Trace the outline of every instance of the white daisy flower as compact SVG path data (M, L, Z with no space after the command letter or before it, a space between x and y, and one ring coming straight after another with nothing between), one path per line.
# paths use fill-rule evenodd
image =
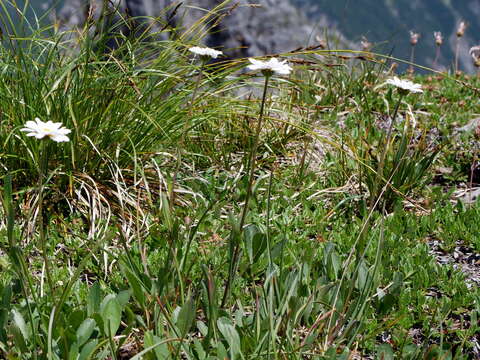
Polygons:
M27 121L24 128L20 130L27 133L26 136L34 137L38 139L49 138L56 142L69 142L69 137L65 136L71 132L69 129L62 127L62 123L53 123L52 121L42 122L39 118L35 118L35 121Z
M249 58L251 65L247 66L249 70L261 70L262 72L273 73L277 73L283 75L288 75L293 69L288 65L286 61L280 61L276 58L272 58L267 61L262 61L251 58Z
M197 55L202 56L207 56L216 59L218 56L223 55L223 52L211 48L205 47L200 47L197 46L187 49L191 52Z
M401 90L408 92L417 93L423 93L422 86L419 84L414 83L408 80L399 79L398 77L395 77L387 80L386 83L394 86Z

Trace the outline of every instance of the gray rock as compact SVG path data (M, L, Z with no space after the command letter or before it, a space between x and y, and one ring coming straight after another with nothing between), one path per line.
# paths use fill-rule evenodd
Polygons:
M467 189L463 195L458 197L459 200L466 204L473 204L476 202L480 195L480 188L474 188L470 189Z
M110 22L131 17L137 17L136 26L149 24L153 32L163 30L163 37L171 36L177 32L167 31L174 28L185 33L202 18L206 17L203 26L197 26L195 32L190 33L190 38L201 37L205 46L220 48L230 57L237 57L254 56L286 52L318 42L318 36L323 37L322 31L309 22L304 14L287 0L256 0L253 5L248 0L241 0L227 4L221 9L217 9L222 2L218 0L186 0L181 3L168 0L112 0L105 3L108 9L111 16ZM84 24L89 13L96 22L100 19L104 4L103 0L66 0L58 15L64 30L75 28L80 29ZM131 26L126 23L122 31L132 31ZM210 27L215 21L217 26ZM153 22L153 16L159 21ZM206 32L206 36L202 37L202 32ZM98 27L91 31L99 31ZM216 13L211 11L217 8Z
M465 132L472 132L477 128L479 127L480 123L480 117L472 119L467 123L467 124L461 127L458 127L454 129L455 134L456 133Z

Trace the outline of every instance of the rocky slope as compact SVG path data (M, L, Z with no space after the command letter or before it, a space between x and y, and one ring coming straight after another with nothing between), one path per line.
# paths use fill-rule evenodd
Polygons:
M234 57L263 55L290 51L299 47L314 45L318 44L318 38L324 38L323 28L332 26L327 19L322 19L318 28L318 21L309 20L303 12L292 4L290 0L240 0L232 1L209 19L222 18L217 27L210 30L202 42L208 46L221 48L230 56ZM200 9L214 9L224 1L218 0L109 0L107 3L119 8L120 12L136 16L159 17L154 29L158 30L164 28L167 23L173 27L187 29L199 19L206 15L208 11ZM68 29L83 26L87 12L92 11L94 18L98 19L104 4L103 0L51 0L47 1L29 0L37 14L47 11L50 7L56 10L50 13L50 19L58 21L63 29ZM345 38L338 32L332 32L330 35L346 43ZM17 0L17 5L22 6L21 2L26 0ZM168 36L167 30L164 36Z
M377 48L388 53L393 50L393 55L407 60L410 55L409 31L413 30L420 33L421 37L416 48L416 61L423 65L432 66L435 55L434 31L441 31L444 36L444 44L441 49L440 64L447 68L451 67L453 60L453 55L456 45L456 29L460 21L464 20L469 24L464 37L460 40L460 68L472 72L473 68L472 60L468 53L469 47L479 44L480 39L478 35L480 30L480 2L476 0L333 0L292 0L292 2L302 9L312 22L321 17L326 17L339 30L352 41L359 42L362 36L366 36L369 40L378 43Z
M324 39L325 33L332 37L342 39L342 46L360 48L360 39L364 36L376 44L374 50L386 53L390 53L399 58L408 59L410 55L409 30L420 32L421 37L416 49L415 61L423 65L432 66L435 55L434 31L441 31L445 38L439 62L439 68L451 68L456 44L455 32L459 22L464 19L469 25L465 35L460 42L460 68L470 72L474 70L472 60L468 54L469 47L477 44L480 23L476 21L480 15L480 0L277 0L240 0L231 2L223 13L228 12L219 25L205 38L204 43L210 46L221 47L232 56L242 56L259 55L288 51L301 46L315 45L317 35ZM160 16L160 23L169 21L172 25L187 28L207 12L198 9L213 9L222 2L219 0L110 0L109 2L134 16ZM29 0L38 14L57 3L56 19L61 21L64 27L81 26L84 22L88 2L96 9L97 18L104 0ZM177 4L181 4L174 17L170 18L171 13ZM17 0L17 4L22 5L22 0ZM234 3L238 5L230 12Z
M210 30L202 42L208 46L221 48L231 57L247 56L256 56L290 51L299 47L318 44L318 37L323 37L323 30L315 26L313 21L309 20L301 10L297 8L288 0L237 0L228 4L216 13L211 15L209 20L222 19L217 26ZM122 13L138 17L159 17L153 29L163 29L167 23L173 27L187 29L208 13L205 9L214 9L224 1L216 0L186 0L182 1L164 0L115 0L108 2L118 7ZM94 18L99 18L103 4L103 0L64 0L56 7L55 17L60 23L63 29L83 26L87 12L92 10ZM40 0L33 0L33 5L40 9ZM335 37L345 40L340 33L336 32ZM331 25L326 21L322 21L322 27ZM167 28L164 36L169 36ZM204 29L210 27L206 24Z

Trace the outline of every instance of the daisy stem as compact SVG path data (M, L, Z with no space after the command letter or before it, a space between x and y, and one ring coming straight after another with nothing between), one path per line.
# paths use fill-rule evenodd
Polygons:
M249 207L249 203L252 193L252 188L256 166L256 156L258 148L259 140L264 118L264 111L270 75L265 75L265 81L262 98L259 117L256 128L254 141L251 148L249 162L249 176L247 186L247 190L245 199L238 228L241 235L243 230ZM234 246L229 267L229 275L226 283L221 306L223 308L229 296L232 283L236 272L238 259L240 255L240 251L241 241L237 240Z
M414 67L413 67L415 52L415 45L412 45L411 47L410 64L409 71L412 75L414 72Z
M433 69L437 70L437 65L440 55L440 47L438 44L436 47L435 58L433 64Z
M377 192L379 185L383 180L383 174L385 162L386 157L389 150L390 143L394 126L395 121L399 110L400 105L405 95L403 92L400 92L400 96L393 113L388 130L387 135L382 153L381 153L379 162L375 181L373 185L373 190L370 196L370 204L372 208L377 201Z
M455 61L454 65L455 69L455 75L457 74L458 70L458 63L459 49L460 43L459 44L459 39L458 35L456 40L455 57Z
M175 200L175 188L179 170L181 165L183 152L183 148L190 124L190 119L193 112L193 107L197 94L202 77L205 60L202 60L201 66L197 75L195 84L190 103L187 119L184 121L180 139L178 143L176 151L177 153L177 159L176 166L173 177L169 196L170 200L170 213L172 213L173 208Z
M54 291L53 282L51 276L51 271L49 262L48 258L45 231L43 217L43 202L44 182L45 174L47 167L48 155L46 142L49 140L42 140L40 146L40 160L39 169L38 192L38 221L41 251L45 266L46 277L50 292L54 295L55 289Z
M258 148L260 134L263 123L264 115L264 106L266 101L266 97L268 88L269 76L266 76L261 105L259 119L257 125L254 142L251 150L250 159L250 169L246 196L244 205L239 226L239 229L242 230L245 222L248 211L248 206L252 191L252 187L254 178L254 173L256 169L256 155Z

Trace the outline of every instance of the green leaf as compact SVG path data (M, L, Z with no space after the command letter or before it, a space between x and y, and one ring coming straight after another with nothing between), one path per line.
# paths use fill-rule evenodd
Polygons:
M220 332L229 345L230 349L230 354L231 360L234 360L237 356L241 354L240 338L239 335L231 321L227 317L222 317L217 320L217 325Z
M76 328L78 328L85 319L86 318L85 313L83 310L78 309L72 311L64 315L68 315L68 319L67 321L69 325L70 326L75 329Z
M196 353L199 360L202 360L206 358L206 353L202 345L198 339L194 339L194 348Z
M27 347L26 342L28 338L28 334L25 322L21 314L16 311L17 310L12 310L13 316L13 322L10 333L11 332L13 336L13 342L20 351L24 352L28 351Z
M95 350L98 344L98 340L94 339L85 344L81 351L80 355L78 358L78 360L85 360L90 359L91 356Z
M196 306L193 297L190 297L185 303L182 307L178 315L176 324L180 332L181 337L185 337L192 325L195 318L196 312Z
M5 329L6 324L7 324L9 313L8 311L4 309L0 309L0 344L1 342L6 343L7 341L7 335Z
M24 340L27 340L29 337L29 333L27 325L21 313L14 309L12 311L14 325L17 327L23 337Z
M80 354L79 353L79 344L76 342L75 342L70 346L68 354L68 360L78 360Z
M82 323L77 330L76 335L78 346L81 346L89 339L93 332L95 328L96 324L95 320L90 318L86 318Z
M251 264L255 263L266 249L267 242L266 241L266 237L259 229L256 225L251 224L246 227L244 231L244 239L248 257Z
M365 262L362 258L360 261L356 283L356 286L358 290L364 290L366 285L367 285L369 276L369 270L365 263Z
M339 256L335 250L335 244L329 242L326 247L324 255L324 261L326 261L328 275L330 279L334 280L338 278L338 276L339 272L342 267L342 262Z
M140 280L128 269L125 270L125 275L127 278L129 284L132 289L133 293L133 295L142 308L145 307L145 295Z
M116 297L117 300L119 304L122 309L127 305L130 298L130 291L128 290L123 290L125 291L121 291Z
M99 312L101 300L102 292L100 286L98 282L95 282L91 287L88 295L87 304L87 313L90 318L94 313L95 313Z
M198 330L202 336L207 336L208 332L208 327L201 321L197 321L196 324Z
M121 319L122 310L120 305L115 295L110 294L105 297L100 306L100 310L101 314L104 324L104 331L107 336L113 337L116 333L120 325Z
M402 273L400 272L395 272L393 278L393 284L389 291L392 293L396 293L397 289L401 289L402 285L403 285L404 277Z
M156 359L159 360L169 359L169 354L167 344L165 343L158 345L157 344L161 343L161 339L153 334L151 331L147 331L144 336L144 347L145 349L150 348L154 351Z
M218 359L225 360L225 359L234 360L233 358L231 359L229 359L227 352L223 343L219 341L217 344L217 357L214 359Z
M9 172L4 178L4 185L3 189L4 191L3 202L4 212L6 216L7 224L7 238L10 246L15 246L16 242L14 238L14 232L13 234L15 216L13 208L12 183L12 177Z
M377 347L377 354L376 359L383 360L394 360L394 354L392 349L390 345L388 344L382 344Z
M386 294L386 295L382 297L379 301L377 308L378 313L384 315L382 314L386 314L396 305L398 301L398 297L395 296L391 294Z

